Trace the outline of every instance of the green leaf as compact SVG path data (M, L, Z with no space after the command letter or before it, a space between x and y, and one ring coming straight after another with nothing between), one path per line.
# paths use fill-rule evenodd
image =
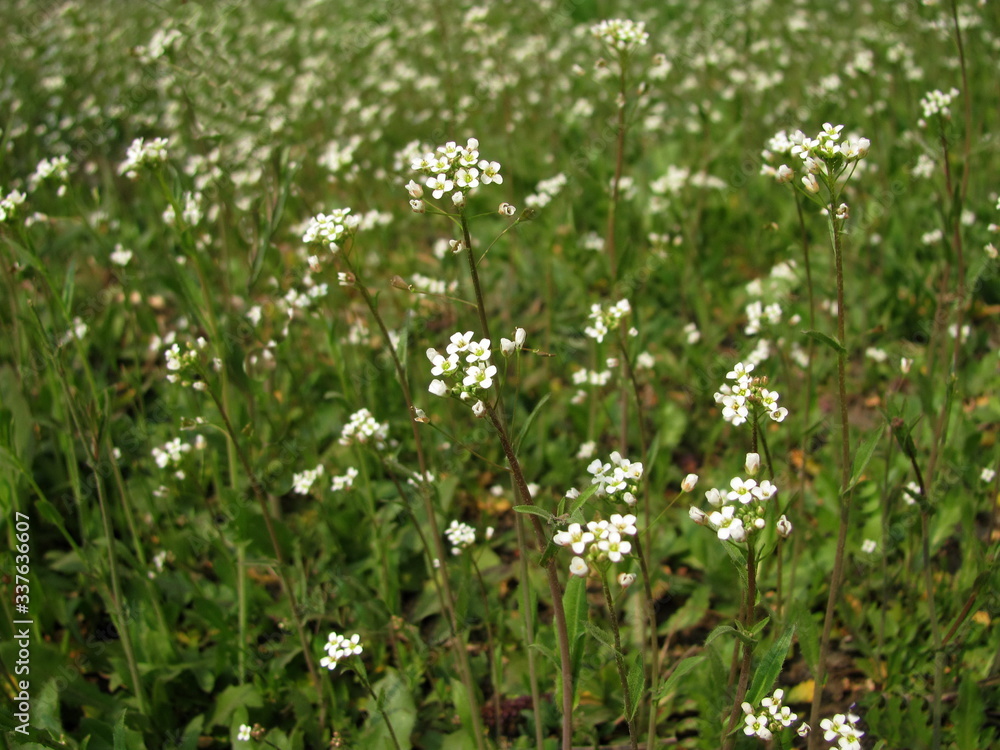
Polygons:
M793 617L798 633L798 642L807 665L814 674L818 671L820 650L819 630L808 609L799 604L794 611Z
M752 706L757 707L763 698L770 690L779 675L791 644L795 629L795 625L789 625L766 653L755 671L751 686L747 693L746 700Z
M519 505L514 507L515 512L538 516L543 518L547 521L553 520L554 516L549 512L535 505Z
M805 336L826 345L839 354L847 355L847 350L838 340L831 336L822 332L814 330L802 331Z
M638 652L631 658L627 678L628 690L631 703L631 710L627 718L630 720L635 716L645 688L645 678L641 656Z
M413 747L410 738L416 719L416 707L408 685L395 669L386 668L384 677L371 687L376 697L376 705L383 709L402 750L409 750ZM379 748L393 748L391 735L381 711L370 707L365 741L359 744L364 747ZM457 690L453 682L452 691L456 709L461 719L463 712L469 716L469 701L464 689Z
M669 695L685 676L697 667L706 657L703 655L688 657L677 664L666 681L660 685L657 695L655 696L654 703Z
M551 391L545 394L538 402L533 409L522 426L515 441L514 447L515 453L518 453L525 437L540 412L541 408L544 406L551 396Z
M706 638L704 645L706 647L719 637L726 634L731 633L735 635L741 635L737 629L730 625L722 624L713 629Z
M584 623L586 631L593 637L614 652L616 650L615 647L612 634L589 621Z
M125 718L127 711L123 710L120 714L113 728L113 746L114 750L128 750L128 745L126 744L125 729Z
M574 686L576 685L581 661L584 650L586 626L589 622L586 583L586 578L572 575L567 583L563 598L564 607Z
M880 441L884 431L885 424L882 423L868 435L854 457L850 482L841 494L845 494L851 490L856 486L872 457L877 446Z
M970 675L966 674L962 679L960 687L956 713L954 717L955 737L958 748L971 748L984 746L980 743L980 737L985 718L985 714L982 696L976 680Z
M215 710L207 727L228 726L230 722L230 716L238 707L257 708L262 706L263 702L257 688L251 684L231 686L222 691L216 701Z
M592 497L597 490L599 485L595 484L592 484L579 495L574 501L570 511L571 516L581 509L586 502Z

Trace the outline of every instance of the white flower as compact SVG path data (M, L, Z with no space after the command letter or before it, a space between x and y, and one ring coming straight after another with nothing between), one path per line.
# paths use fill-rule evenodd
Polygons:
M877 548L877 543L873 540L869 539L865 539L861 545L861 549L862 553L867 554L871 554L875 552Z
M622 558L622 556L629 553L631 549L631 543L627 541L622 541L620 534L616 531L609 531L606 537L597 542L598 549L605 553L612 562L619 562Z
M237 738L238 741L249 741L251 738L251 727L245 724L241 724L238 731Z
M553 538L553 542L560 546L570 546L573 552L577 555L582 555L586 548L587 544L594 541L595 535L589 531L584 531L579 523L573 523L564 531L558 532Z
M745 530L741 519L734 518L735 506L728 505L723 507L721 511L715 511L710 514L708 519L711 526L717 530L717 534L720 540L731 540L735 542L742 542L745 538Z
M699 478L698 475L691 473L685 477L681 484L681 488L683 492L691 492L697 484Z
M493 379L497 372L496 366L490 365L484 368L476 365L472 365L466 371L466 376L463 381L463 385L477 387L484 389L488 389L492 387Z
M988 483L993 481L996 473L994 469L988 467L984 467L981 471L980 477L981 481Z
M691 506L689 509L689 516L692 521L699 525L705 525L708 521L708 517L706 513L697 507Z
M503 177L499 173L501 166L498 162L483 160L479 162L479 169L482 170L481 177L482 184L489 184L493 183L498 184L503 184Z
M453 191L454 186L454 182L441 173L427 178L425 185L432 190L432 195L434 199L440 199L444 193Z
M435 379L430 384L428 389L430 393L439 396L443 396L447 394L449 390L447 384L443 381Z
M624 589L629 587L635 580L635 575L630 573L620 573L617 578L619 585Z
M586 561L582 557L576 556L572 558L569 569L572 575L580 577L586 577L589 571L589 567Z
M634 535L638 532L635 525L636 517L630 514L623 516L619 514L612 514L609 520L610 525L616 529L620 535Z
M115 264L123 267L127 265L134 255L131 250L124 249L121 244L116 244L114 251L110 255L110 260Z

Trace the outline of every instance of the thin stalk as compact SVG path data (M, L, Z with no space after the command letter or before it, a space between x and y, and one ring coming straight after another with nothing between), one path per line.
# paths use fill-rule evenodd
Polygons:
M629 734L631 750L638 750L637 737L634 722L634 712L629 687L627 671L622 651L619 626L614 599L609 588L606 571L602 569L600 576L607 606L614 640L615 660L624 697L625 716Z
M421 435L417 423L412 417L416 414L405 372L387 328L370 293L346 253L341 252L343 261L356 280L355 287L361 295L382 333L393 362L408 411L411 416L410 420L421 477L420 490L437 560L447 560L446 554L427 482L428 471ZM470 663L458 623L454 605L455 600L446 566L442 566L440 572L444 603L452 638L452 645L459 667L460 676L468 695L474 734L478 750L485 750L482 721Z
M501 731L501 709L500 690L502 684L497 666L497 652L493 635L492 625L490 621L490 611L488 591L480 569L474 557L470 556L472 565L480 586L484 609L484 619L487 637L487 645L492 684L494 688L492 698L495 722L495 739L499 744Z
M850 442L846 387L847 349L846 338L846 311L844 295L844 276L843 272L841 222L837 217L837 207L838 193L831 189L831 199L829 207L829 225L835 260L837 291L837 313L838 339L841 347L838 351L838 393L841 434L841 479L840 518L835 557L821 639L820 652L809 724L814 727L819 727L823 688L826 680L833 620L842 582L852 497L852 491L846 491L850 484ZM822 734L816 731L811 733L809 740L809 750L817 750Z
M617 275L616 248L615 237L616 210L619 199L619 186L623 170L624 158L624 148L627 124L625 115L626 95L626 84L628 61L627 53L621 53L619 57L619 94L615 101L618 108L615 174L612 183L612 193L608 213L605 241L605 247L608 258L611 278L615 279Z
M650 645L650 701L646 747L656 747L656 734L657 712L653 698L657 693L659 678L659 650L657 621L648 563L641 538L642 533L636 533L636 548L641 570L646 606L648 637ZM639 437L642 460L644 467L648 464L647 447L638 382L623 339L619 336L619 343L625 368L631 385L636 404ZM650 483L646 482L644 486L644 507L646 518L646 542L651 551L651 529L652 525Z
M735 745L737 736L734 732L749 683L752 661L753 645L750 641L743 643L743 653L738 686L726 729L725 750L731 750ZM747 586L745 604L743 612L743 626L747 633L753 628L757 593L755 548L751 539L747 544Z
M319 707L319 723L322 727L325 723L325 704L322 698L322 684L312 656L308 635L302 620L302 611L298 603L294 588L286 570L284 555L273 524L268 500L265 492L252 468L247 455L238 441L238 435L221 400L214 390L209 386L208 391L216 405L224 422L230 441L234 444L237 456L248 479L253 493L258 502L269 538L275 555L275 567L289 601L293 620L296 626L304 657L318 697Z
M97 470L98 455L92 455L94 477L97 491L100 513L107 546L113 611L128 665L140 714L146 714L146 701L126 615L122 606L123 599L120 583L116 557L114 553L115 539L109 515L102 481Z
M556 567L555 557L548 561L546 568L547 579L552 600L554 623L558 644L562 681L562 750L572 750L572 716L573 678L567 626L563 602L563 594ZM529 505L533 504L523 472L504 424L491 406L487 405L486 412L491 422L496 429L518 492L523 502ZM529 519L534 529L539 553L543 552L547 544L548 538L538 517L532 514ZM521 554L526 556L527 550L522 548Z
M803 423L805 427L802 432L801 441L801 462L799 470L799 491L796 501L796 516L805 518L805 505L809 440L808 435L814 391L814 363L815 341L810 337L807 347L806 387L804 396ZM793 190L800 231L809 305L808 310L809 330L815 330L815 300L809 246L809 238L802 207L801 197L797 191ZM792 563L788 591L794 593L799 560L802 549L803 539L802 534L796 534L792 542ZM780 568L781 562L779 556L779 588L781 583L780 578Z
M467 258L476 298L476 304L483 335L492 341L488 320L486 313L484 297L482 291L472 245L471 235L467 218L464 211L461 215L461 223Z
M536 651L529 647L527 651L529 674L529 681L531 692L536 744L536 750L543 750L544 742L544 736L541 713L541 694L539 688L534 655ZM530 644L534 643L534 613L531 608L530 601L530 593L528 585L528 563L526 554L519 554L519 568L520 580L526 583L520 587L522 598L521 606L524 620L525 643ZM522 514L516 514L515 522L517 535L518 549L523 551L527 549L523 519Z

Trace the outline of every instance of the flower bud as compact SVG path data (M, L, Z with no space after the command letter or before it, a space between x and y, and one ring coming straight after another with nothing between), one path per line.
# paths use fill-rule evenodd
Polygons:
M519 327L515 329L515 333L514 337L515 345L517 349L521 349L524 345L526 338L526 333L525 329Z
M421 200L417 199L411 199L409 202L413 212L418 214L422 214L426 212L426 207L425 203Z
M500 342L501 346L501 352L504 357L509 357L514 353L515 349L515 342L505 338L501 338Z
M691 506L689 509L689 516L692 521L699 525L706 525L708 517L707 514L698 508Z
M788 538L792 532L792 525L785 515L783 515L777 520L776 526L778 534L783 538Z
M415 199L423 198L423 187L411 179L405 187L411 197Z
M629 587L635 580L635 575L630 573L620 573L617 578L619 584L623 589Z
M444 381L436 379L431 382L428 389L432 394L439 396L443 396L447 394L448 388Z
M760 465L760 457L758 453L749 453L746 455L745 466L746 471L751 477L756 475Z
M486 414L486 408L483 402L480 400L475 403L472 408L475 417L479 418L483 418Z
M695 487L699 479L698 475L692 473L687 475L684 479L681 484L681 488L683 492L691 492Z
M514 215L516 212L516 207L506 202L504 202L499 205L498 212L500 215L509 217Z

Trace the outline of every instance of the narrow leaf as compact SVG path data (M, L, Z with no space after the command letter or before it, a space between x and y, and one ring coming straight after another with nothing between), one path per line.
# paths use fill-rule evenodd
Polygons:
M551 513L535 505L520 505L514 506L514 510L519 513L534 515L544 518L546 521L550 521L554 518Z
M638 652L632 658L627 677L627 681L631 706L631 710L627 718L630 720L635 716L645 688L645 677L641 657Z
M698 666L706 657L703 655L689 657L678 663L666 681L662 683L654 700L656 702L669 695L674 688L679 684L684 677Z
M877 446L880 441L883 434L885 425L882 423L873 431L867 437L855 455L852 470L851 480L842 493L843 494L854 488L860 479L872 457Z
M551 392L547 392L539 401L532 410L525 422L522 426L520 430L514 445L515 453L519 452L522 443L526 435L540 412L541 408L544 406L551 396Z
M791 644L795 628L795 625L789 625L766 653L755 671L751 686L747 694L746 701L752 706L758 706L762 698L770 691L780 672Z
M822 332L814 330L803 331L805 336L821 343L829 347L839 354L847 354L846 348L835 338Z

